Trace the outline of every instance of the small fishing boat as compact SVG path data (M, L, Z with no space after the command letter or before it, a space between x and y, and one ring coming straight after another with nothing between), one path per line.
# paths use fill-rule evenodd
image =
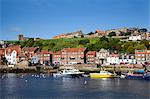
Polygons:
M100 71L100 73L90 73L90 77L93 78L113 78L114 76L114 74L107 71Z
M84 72L81 72L77 69L65 69L62 71L57 72L59 73L54 73L53 76L56 77L78 77L83 76Z
M148 72L144 74L144 79L146 80L150 80L150 72Z

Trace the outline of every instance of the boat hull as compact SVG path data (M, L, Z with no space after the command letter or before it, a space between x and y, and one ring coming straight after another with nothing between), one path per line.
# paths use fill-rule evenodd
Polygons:
M135 76L129 75L125 78L132 79L143 79L145 77L143 76Z
M113 78L114 76L115 75L110 75L97 73L90 73L90 77L93 78Z
M76 78L83 77L83 74L53 74L53 77L67 77Z

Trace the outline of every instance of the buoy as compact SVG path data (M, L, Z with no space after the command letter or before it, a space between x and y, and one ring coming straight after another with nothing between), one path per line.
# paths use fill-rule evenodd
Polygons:
M87 83L87 81L84 81L85 86Z
M27 80L24 81L27 82Z

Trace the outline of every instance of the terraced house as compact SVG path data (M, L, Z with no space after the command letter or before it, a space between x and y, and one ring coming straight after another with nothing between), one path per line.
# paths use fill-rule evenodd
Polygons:
M64 64L82 64L86 63L86 55L87 49L85 48L63 48L65 49L61 50L61 63Z
M146 62L150 62L150 50L135 50L135 57L137 61L138 64Z

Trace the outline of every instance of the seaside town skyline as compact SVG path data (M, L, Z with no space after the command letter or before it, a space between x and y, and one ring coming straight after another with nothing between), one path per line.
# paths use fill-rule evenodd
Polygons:
M150 0L0 0L0 97L3 99L76 99L141 99L150 99L150 24Z
M16 36L20 33L22 33L27 36L30 37L39 37L45 39L49 39L57 35L61 34L68 33L80 30L84 33L96 32L94 31L97 30L103 30L116 29L124 27L131 27L146 28L150 31L149 8L149 0L123 0L125 1L113 0L110 1L106 0L90 0L82 1L78 0L74 1L70 0L65 0L61 1L55 0L46 0L42 1L36 0L21 0L23 1L15 0L12 1L8 0L1 0L0 2L2 6L0 10L1 10L1 14L0 19L2 20L1 23L0 40L16 40Z

